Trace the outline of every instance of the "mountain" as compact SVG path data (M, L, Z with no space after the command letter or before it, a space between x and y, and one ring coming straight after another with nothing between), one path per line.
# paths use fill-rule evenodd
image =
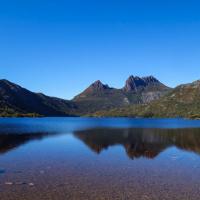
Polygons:
M73 103L74 102L79 105L79 110L80 108L81 113L85 114L90 113L92 113L98 110L111 109L109 108L118 107L129 105L129 101L128 100L121 90L109 87L108 85L104 85L102 82L98 81L97 81L92 84L85 90L80 94L73 99Z
M141 117L175 117L196 118L200 118L200 80L188 84L184 84L172 89L166 86L152 76L142 78L138 77L130 76L126 82L125 86L120 89L113 88L108 86L99 81L95 82L79 95L70 101L54 97L50 97L40 93L34 93L22 87L7 80L0 80L0 116L80 116L84 115L93 116L110 116Z
M121 107L133 104L141 104L148 103L159 98L171 90L171 89L160 82L155 78L153 76L143 77L142 78L138 77L130 76L127 80L124 87L120 89L113 88L108 86L104 84L99 80L90 85L88 88L74 98L73 101L79 104L79 107L82 113L91 113L100 110L105 110L118 107Z
M79 95L79 98L85 98L83 97L88 96L96 92L97 93L99 93L105 91L113 89L111 88L107 85L105 85L99 80L95 82L88 87L83 93L83 94L78 95L77 97L77 99Z
M192 83L186 84L181 85L175 88L157 100L153 101L148 104L145 105L131 106L126 107L117 109L113 109L109 111L102 111L94 115L101 116L120 116L143 117L175 117L196 118L200 118L200 80L199 80Z
M53 97L50 97L40 93L36 93L32 92L13 83L7 80L0 80L0 115L6 116L13 115L32 115L53 116L66 116L71 115L71 114L75 109L76 111L76 105L72 102L65 100Z
M75 97L72 101L65 100L54 97L50 97L45 95L41 93L35 93L28 90L20 86L9 81L4 79L0 81L0 116L11 116L15 115L26 116L69 116L73 115L77 116L89 114L93 113L100 110L109 110L109 109L122 107L134 104L142 104L147 103L159 98L168 92L171 89L158 81L158 80L151 76L142 78L138 77L130 76L125 85L122 89L118 89L110 87L104 84L99 80L90 85L89 87L80 94Z
M170 88L167 87L156 79L155 77L151 76L143 77L141 78L137 76L130 76L127 80L123 89L126 92L131 92L148 91L162 91Z
M141 78L137 76L130 76L127 80L124 87L122 89L125 93L127 97L129 100L130 104L145 104L160 98L171 90L172 89L166 86L154 77L152 76L143 77Z

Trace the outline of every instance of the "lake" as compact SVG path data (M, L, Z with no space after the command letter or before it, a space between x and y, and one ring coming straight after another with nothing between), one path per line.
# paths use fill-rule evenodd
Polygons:
M140 119L118 118L23 118L0 118L0 199L3 200L62 200L66 199L79 200L174 200L195 200L199 199L200 193L200 121L196 120L172 119Z

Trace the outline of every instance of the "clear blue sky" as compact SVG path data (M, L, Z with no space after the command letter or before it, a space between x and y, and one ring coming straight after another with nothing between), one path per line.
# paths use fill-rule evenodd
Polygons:
M166 84L170 86L175 86L181 83L190 82L200 78L200 5L199 1L187 0L156 0L112 0L36 0L0 0L0 78L5 78L21 85L35 92L42 92L48 95L61 97L69 99L86 88L89 84L98 79L111 86L119 88L123 86L125 81L130 74L141 76L149 75L153 75Z

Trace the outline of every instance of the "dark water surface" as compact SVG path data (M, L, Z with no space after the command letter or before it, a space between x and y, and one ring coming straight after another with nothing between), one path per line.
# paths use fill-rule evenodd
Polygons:
M70 199L79 200L149 200L195 200L199 199L200 193L200 121L196 121L179 119L128 119L122 118L118 119L72 118L52 118L30 119L26 118L20 119L10 119L2 118L0 121L0 200L66 200Z

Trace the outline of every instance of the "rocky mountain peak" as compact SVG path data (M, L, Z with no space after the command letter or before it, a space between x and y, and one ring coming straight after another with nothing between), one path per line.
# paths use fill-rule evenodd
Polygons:
M127 92L134 91L132 92L137 92L139 88L144 88L150 85L161 84L156 78L152 76L142 77L135 76L131 75L126 81L125 85L123 89L123 90Z
M88 89L97 90L95 91L100 91L106 89L110 89L110 87L109 86L104 84L99 80L96 81L92 84L90 85Z
M93 96L101 94L105 91L109 91L113 88L110 88L108 85L104 84L99 80L98 80L93 83L86 89L80 94L74 97L74 99L75 101L86 98L90 96Z
M135 76L131 75L126 81L125 85L123 89L123 90L127 92L132 91L137 91L137 87L142 86L144 86L145 82L144 80L137 76Z
M157 79L153 76L145 76L147 77L142 77L143 80L147 83L159 83L159 80Z

